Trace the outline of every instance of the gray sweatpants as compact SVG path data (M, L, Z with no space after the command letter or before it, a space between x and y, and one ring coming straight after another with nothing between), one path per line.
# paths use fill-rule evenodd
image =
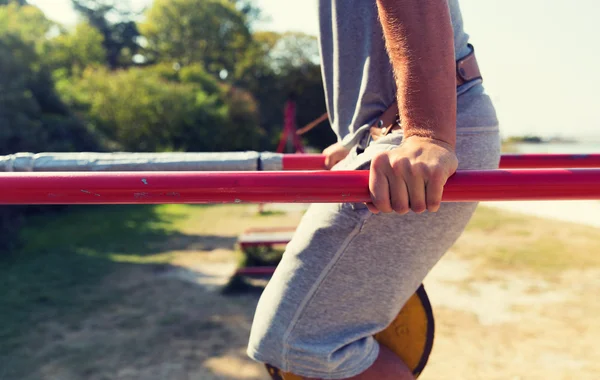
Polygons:
M378 354L379 346L372 336L387 327L397 315L402 306L416 290L430 270L461 234L476 208L476 203L443 203L437 213L409 214L403 216L396 214L371 214L363 204L313 204L305 214L276 271L262 295L257 308L249 342L248 353L251 358L301 376L329 379L342 379L360 374L373 364ZM491 102L479 84L458 97L457 153L460 170L497 168L500 152L500 142L497 122ZM346 159L336 166L333 170L368 169L374 154L395 148L402 140L402 134L392 134L373 143L360 155L355 149Z

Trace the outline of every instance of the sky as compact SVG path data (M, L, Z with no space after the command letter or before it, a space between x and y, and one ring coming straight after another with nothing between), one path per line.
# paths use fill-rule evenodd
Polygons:
M547 137L556 136L600 140L600 24L597 16L600 12L600 0L460 0L466 32L470 35L484 79L484 86L495 104L503 137L531 134ZM281 31L295 30L317 35L317 0L258 0L257 3L270 20L258 25L262 29ZM29 0L44 11L48 17L64 24L73 25L76 21L76 17L71 8L69 0ZM131 0L133 6L140 7L151 4L151 0Z

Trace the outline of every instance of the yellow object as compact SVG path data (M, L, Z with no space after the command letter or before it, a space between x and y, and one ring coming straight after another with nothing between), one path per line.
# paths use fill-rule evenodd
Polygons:
M399 356L403 361L412 371L415 377L419 376L423 370L426 364L432 349L434 336L434 317L428 297L422 284L417 291L412 295L403 307L393 322L384 330L374 336L377 341L388 348ZM273 380L303 380L300 376L283 372L274 367L267 365L267 369Z

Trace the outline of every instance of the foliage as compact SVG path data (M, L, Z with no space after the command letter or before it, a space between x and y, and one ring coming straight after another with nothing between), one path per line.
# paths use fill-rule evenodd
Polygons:
M87 20L89 24L95 28L102 34L103 38L102 43L106 53L106 64L112 69L131 66L133 57L140 48L138 41L139 34L136 23L132 20L134 13L128 6L129 2L121 0L72 0L73 8ZM114 19L118 21L110 21Z
M506 139L505 142L508 143L542 143L543 139L542 138L538 136L527 135L525 136L512 136Z
M34 46L38 56L29 66L60 81L62 94L68 96L78 115L94 129L105 133L115 147L147 150L154 149L195 149L234 150L240 147L256 150L271 150L275 147L283 126L283 109L285 101L294 92L298 104L297 124L302 126L325 112L316 38L300 33L250 32L250 24L259 18L260 12L249 0L157 0L147 12L141 29L145 36L144 50L140 51L133 28L126 37L120 34L135 15L128 2L109 0L73 0L75 7L86 20L71 30L60 28L45 18L37 7L9 5L0 14L0 28L9 29ZM140 126L149 119L128 116L110 117L87 111L92 103L99 107L95 102L72 102L94 87L95 98L103 98L105 108L113 101L116 107L137 101L137 83L141 83L139 99L144 99L144 91L161 95L143 104L180 104L162 109L190 113L196 102L204 104L193 114L203 114L198 120L207 120L207 125L197 125L193 133L184 128L185 135L204 139L201 144L179 137L183 131L164 131L173 125L168 123L162 127ZM148 79L138 70L125 81L126 74L118 72L115 77L130 84L122 94L103 81L108 72L98 68L105 64L111 69L130 66L131 52L139 52L145 55L144 72L148 72ZM335 137L326 127L319 127L305 136L311 145L322 148L334 141ZM227 147L227 138L219 133L208 133L208 129L233 130ZM196 117L164 116L153 120L192 120ZM166 96L181 96L181 102L167 101ZM170 84L161 91L157 78ZM193 91L201 91L203 95L191 101ZM86 80L78 81L87 68L88 75ZM137 109L137 115L146 115L149 111ZM223 78L232 86L222 86ZM152 81L156 91L147 87ZM167 140L150 142L167 136ZM209 107L215 107L214 111L207 112ZM128 123L119 127L114 123ZM23 130L36 130L32 127Z
M104 37L96 29L86 22L76 24L75 29L71 32L64 32L50 41L47 60L50 67L64 77L79 74L88 66L104 64L106 57L106 52L103 46Z
M31 152L50 151L93 151L102 149L101 138L94 132L88 129L82 121L75 117L56 92L49 67L46 63L44 53L49 47L46 35L53 25L37 8L29 6L19 7L13 4L0 7L0 156L25 151ZM39 212L40 208L30 207L0 207L0 253L4 253L16 247L19 242L14 238L26 215L35 212Z
M46 18L41 10L23 0L0 0L0 151L0 155L24 151L92 151L115 150L140 151L207 151L274 150L283 127L284 102L294 93L297 100L297 124L302 126L325 112L316 38L300 33L279 33L253 30L253 25L263 17L253 0L156 0L144 14L133 11L132 2L123 0L71 0L82 21L73 27L61 26ZM26 212L39 212L38 208L5 208L0 209L0 251L5 251L15 243L12 238ZM311 145L322 148L334 141L335 137L326 127L319 127L305 136Z
M238 10L231 1L221 0L155 0L152 6L147 12L145 21L140 25L140 31L147 41L147 51L150 59L175 63L185 66L195 63L203 64L207 71L214 75L222 75L235 72L236 63L242 59L251 40L251 36L248 28L245 14Z
M0 6L12 4L16 4L22 6L27 5L27 1L25 0L0 0Z
M298 127L305 125L326 112L323 86L320 67L317 62L318 58L318 47L316 38L302 33L293 32L280 34L275 32L264 31L253 33L253 43L249 48L244 60L237 66L236 77L236 84L249 89L255 96L260 105L261 125L266 131L270 139L265 142L266 149L273 149L276 145L283 127L283 111L285 102L291 95L296 98L297 108L297 115L296 119ZM336 138L332 131L324 125L313 130L304 136L310 145L322 149L335 142Z
M263 20L261 9L255 5L255 0L229 0L229 2L233 4L238 11L242 13L245 17L247 25L251 27L253 23Z
M72 107L88 117L95 127L126 151L215 151L249 149L259 129L253 118L255 112L251 97L238 97L235 90L226 90L195 66L178 72L163 65L155 68L136 68L112 73L103 68L86 70L80 79L60 81L58 89ZM236 112L228 113L229 105L235 105ZM210 94L206 89L214 90Z
M9 33L14 34L26 43L34 44L39 52L46 42L46 36L54 25L54 23L47 19L41 10L33 6L21 6L17 3L13 2L6 6L0 6L0 34Z
M0 8L0 44L0 125L0 155L22 151L50 151L95 150L99 148L96 138L83 124L72 115L68 108L56 94L50 73L37 51L33 41L39 31L18 22L33 15L36 21L40 14L35 12L36 8L27 6L18 9L11 5ZM10 21L2 24L1 19ZM42 19L39 23L45 23Z

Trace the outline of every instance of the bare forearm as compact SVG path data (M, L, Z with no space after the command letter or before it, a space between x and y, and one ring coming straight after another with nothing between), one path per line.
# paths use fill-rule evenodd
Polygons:
M446 0L377 0L378 11L398 88L397 99L405 137L416 136L431 137L445 142L454 147L456 138L456 82L453 35L448 5Z

